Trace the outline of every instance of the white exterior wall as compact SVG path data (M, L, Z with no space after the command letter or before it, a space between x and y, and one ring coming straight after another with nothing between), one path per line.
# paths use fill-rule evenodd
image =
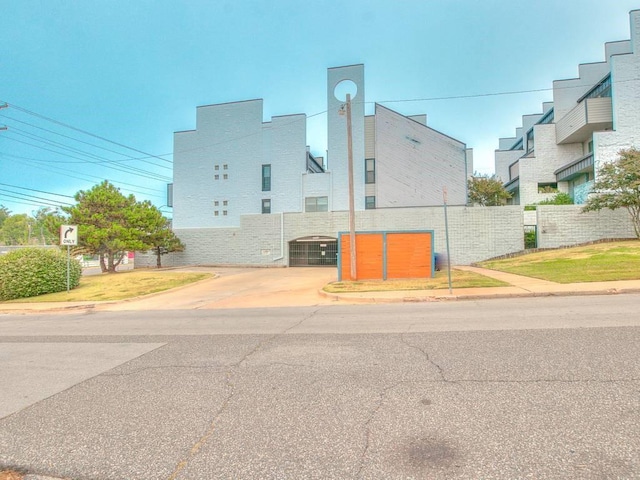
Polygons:
M302 186L302 205L300 209L296 210L300 212L304 211L304 198L311 197L327 196L331 190L332 173L306 173L301 176ZM331 200L329 197L329 202L328 209L332 210Z
M535 147L533 157L520 159L519 167L520 171L520 205L532 204L552 198L555 193L538 193L538 183L556 183L555 170L583 156L583 147L581 143L562 145L557 145L555 125L551 124L534 126ZM567 182L560 182L558 186L559 191L567 193L568 187Z
M300 211L301 180L300 176L306 169L306 116L298 115L272 118L272 122L263 124L262 100L247 101L201 107L197 108L196 131L176 132L174 139L173 228L214 228L235 226L239 225L241 214L261 213L261 198L272 198L272 212L283 211ZM272 192L261 192L261 166L264 162L272 165Z
M556 123L576 106L577 100L587 92L608 73L609 69L607 62L597 62L599 63L584 64L579 66L579 78L574 79L558 80L553 82L553 92L554 114Z
M508 150L515 144L518 139L519 138L513 137L510 137L506 138L501 138L499 139L499 143L498 150Z
M249 172L253 169L257 159L262 159L262 100L249 101L201 107L197 108L196 131L178 132L174 135L174 203L173 220L174 228L217 227L238 225L240 213L255 212L251 192L259 190L260 174L259 169L252 182ZM225 199L230 203L227 209L229 213L226 217L222 215L222 203ZM214 217L214 201L219 201L219 217ZM223 173L229 174L229 180L223 180ZM227 171L222 170L225 163L229 166ZM214 180L214 174L219 174L219 180ZM218 165L220 170L214 171L214 165Z
M355 210L364 210L365 197L364 184L364 161L365 157L364 142L364 105L365 99L364 76L364 64L342 67L328 69L327 96L327 109L329 162L328 169L332 175L332 188L329 202L332 210L348 210L349 206L348 193L348 161L347 138L347 123L346 112L342 116L340 112L344 101L337 99L334 95L335 88L342 80L350 80L357 85L357 93L352 99L352 140Z
M611 56L613 123L613 131L601 132L594 133L594 159L596 163L596 179L598 166L602 163L616 159L620 150L632 147L640 148L640 10L630 12L631 32L631 45L634 53Z
M467 201L467 159L471 160L472 171L472 155L468 155L465 144L382 106L376 105L375 137L376 143L376 208L443 205L442 189L446 186L448 193L448 204L453 205L465 205Z
M301 202L302 192L302 185L301 176L306 170L307 151L306 146L306 118L304 115L287 116L273 117L269 128L263 128L263 137L264 141L262 163L253 165L251 175L257 177L259 187L255 189L253 197L253 208L245 213L261 213L261 199L271 198L271 213L302 211L303 206ZM262 177L261 164L271 164L271 192L261 192L261 183Z
M523 154L523 150L495 150L495 175L504 183L511 181L509 170L509 166L518 160Z

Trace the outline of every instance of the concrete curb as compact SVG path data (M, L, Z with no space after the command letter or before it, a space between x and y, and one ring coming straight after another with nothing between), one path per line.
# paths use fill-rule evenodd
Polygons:
M380 298L368 294L374 294L377 292L347 293L339 293L341 294L327 292L322 289L318 290L318 294L326 298L330 298L336 301L347 301L351 303L362 303L366 304L379 303L419 303L453 301L503 299L514 298L556 297L573 296L612 295L640 293L640 288L613 288L605 290L598 289L592 290L545 291L538 292L528 291L524 291L520 293L493 293L475 294L455 293L451 294L445 293L441 294L429 295L404 296ZM493 288L505 288L503 287L487 287L487 291Z

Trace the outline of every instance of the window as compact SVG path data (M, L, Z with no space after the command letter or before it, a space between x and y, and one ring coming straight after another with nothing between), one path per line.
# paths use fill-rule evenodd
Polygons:
M375 209L375 196L366 196L365 199L365 209Z
M271 212L271 200L269 199L262 199L262 214L270 214Z
M527 132L526 139L527 143L526 145L527 147L526 152L529 153L534 150L534 129L532 128Z
M328 199L327 195L322 197L305 197L305 212L328 212Z
M223 210L223 216L227 216L227 210Z
M604 78L577 101L579 103L588 98L612 97L611 88L611 75L609 74Z
M219 169L219 165L215 165L214 168L214 170L218 171Z
M223 164L223 170L227 170L228 168L228 164Z
M217 216L215 217L219 216L219 211L217 210L215 211L214 212L214 216Z
M217 206L215 207L219 206L219 201L214 201L214 206Z
M228 179L228 174L223 174L223 179L226 180Z
M227 206L228 205L228 201L226 200L223 201L223 206Z
M371 158L367 159L365 159L365 183L368 184L374 184L375 182L375 159Z
M214 179L217 180L219 180L219 176L217 173L215 176L214 174Z
M271 165L269 164L263 164L262 167L262 191L271 191Z

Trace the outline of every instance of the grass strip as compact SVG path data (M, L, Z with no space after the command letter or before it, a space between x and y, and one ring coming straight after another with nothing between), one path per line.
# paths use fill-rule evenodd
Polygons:
M564 249L557 249L538 252L506 259L480 262L479 266L500 271L542 279L560 283L575 283L626 280L635 280L640 279L640 241L636 240L631 241L602 243Z
M324 291L331 293L348 293L380 291L399 291L422 290L447 289L449 288L447 271L440 271L436 273L434 278L379 280L367 280L332 282L324 287ZM462 288L494 287L509 286L506 283L471 272L452 269L452 287L457 289Z
M170 289L212 277L210 273L173 272L149 270L134 270L124 272L86 276L81 278L79 286L68 293L66 291L8 301L5 303L28 303L51 302L87 301L100 301L121 300L150 294Z

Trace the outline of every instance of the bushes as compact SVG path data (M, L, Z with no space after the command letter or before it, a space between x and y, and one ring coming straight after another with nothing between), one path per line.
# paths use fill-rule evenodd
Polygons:
M52 293L67 290L67 258L65 254L57 250L47 249L25 248L0 256L0 301L35 296L47 293ZM74 259L71 259L69 273L69 281L70 289L78 286L82 272L80 263Z

